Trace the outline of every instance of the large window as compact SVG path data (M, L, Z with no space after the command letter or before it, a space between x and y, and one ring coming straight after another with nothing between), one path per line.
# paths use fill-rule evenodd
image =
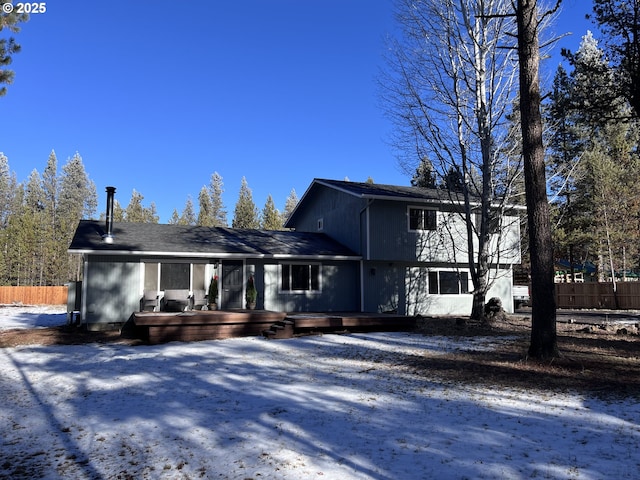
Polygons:
M161 263L160 290L181 289L190 289L190 263Z
M423 208L409 207L409 230L413 231L430 230L436 230L436 210Z
M174 262L170 263L148 262L144 262L144 290L170 290L174 289L191 290L204 290L208 284L210 279L206 278L207 264L203 263L184 263Z
M469 293L468 272L464 271L459 272L453 271L429 271L429 294L465 294Z
M497 211L491 211L488 221L488 229L490 234L495 234L499 232L500 228L500 218ZM479 232L481 225L481 214L476 212L475 217L475 222L476 228Z
M321 268L320 264L303 264L291 263L291 264L281 264L281 291L286 292L297 292L320 291L321 279Z

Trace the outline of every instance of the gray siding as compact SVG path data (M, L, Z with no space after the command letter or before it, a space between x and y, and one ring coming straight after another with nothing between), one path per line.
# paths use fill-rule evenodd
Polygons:
M126 322L133 312L140 310L140 266L139 259L90 256L83 287L84 293L83 303L85 307L84 318L88 329L92 330L113 327L109 324L122 324Z
M442 265L438 267L427 264L413 264L398 262L394 263L386 262L363 262L363 269L364 301L363 310L367 312L394 312L405 315L469 315L472 307L473 294L429 294L428 281L428 270L455 270L453 265ZM492 271L493 287L488 291L487 300L492 297L498 297L502 299L503 305L507 312L512 312L511 283L511 270L507 268ZM459 265L460 270L466 270L466 265ZM469 279L469 293L473 290Z
M364 298L363 311L368 312L395 312L399 314L405 314L404 300L406 293L403 278L403 273L404 267L387 263L369 262L364 262L363 267L363 286Z
M291 293L280 292L280 272L278 263L269 263L264 266L264 308L268 310L288 312L304 311L308 312L339 311L360 311L359 294L359 262L321 262L322 268L322 286L320 292Z
M464 235L464 224L460 216L456 213L437 211L437 222L438 226L436 230L420 232L409 231L408 206L421 206L405 202L375 201L369 207L369 221L370 255L369 259L374 260L438 262L457 263L466 261L466 241Z
M369 207L368 217L369 221L368 237L370 246L364 257L370 260L410 262L425 262L455 264L463 264L468 262L468 247L466 233L466 225L462 216L454 211L437 210L437 230L419 232L409 231L408 206L422 207L409 202L375 201ZM520 233L518 217L504 216L501 233L493 235L489 247L491 261L496 263L511 264L520 262ZM475 237L474 249L477 254L478 241Z
M305 210L301 212L294 228L299 231L312 232L318 232L318 220L322 219L323 223L322 232L326 234L358 254L362 253L360 238L360 216L364 214L363 210L366 205L365 201L348 194L321 186L311 191L305 199Z

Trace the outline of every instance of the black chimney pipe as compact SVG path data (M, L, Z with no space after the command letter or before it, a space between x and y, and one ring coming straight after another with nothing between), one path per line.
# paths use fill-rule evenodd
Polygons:
M106 232L102 239L107 243L113 243L113 221L114 201L114 197L116 188L109 185L106 189L107 195L106 218Z

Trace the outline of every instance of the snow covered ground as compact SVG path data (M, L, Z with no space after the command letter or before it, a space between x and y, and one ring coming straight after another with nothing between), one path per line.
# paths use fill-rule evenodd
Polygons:
M509 389L497 391L473 385L446 385L424 374L417 375L403 365L408 355L490 347L495 337L463 341L403 333L376 333L372 334L314 336L275 341L253 338L136 347L113 344L96 344L73 346L30 346L0 349L0 478L157 479L209 478L252 479L491 479L636 479L640 470L640 406L636 400L605 401L578 394ZM66 318L58 312L0 309L0 328L23 326L33 327L64 323Z
M42 328L63 325L67 323L66 306L0 306L0 330L17 329Z

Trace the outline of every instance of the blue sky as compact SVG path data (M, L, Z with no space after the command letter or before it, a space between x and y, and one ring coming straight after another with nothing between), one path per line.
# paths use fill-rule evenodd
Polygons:
M175 207L180 212L190 194L197 208L197 195L215 170L224 178L224 201L231 220L243 175L247 180L260 211L270 193L281 210L292 188L300 198L314 177L365 181L370 175L377 183L408 184L410 179L400 171L388 141L391 127L380 108L375 78L383 64L384 37L393 31L392 0L221 0L97 2L82 0L50 0L45 14L33 14L17 37L23 51L14 57L15 82L0 100L1 119L0 145L19 181L25 181L32 170L44 171L50 151L55 150L60 167L78 151L99 193L99 210L104 207L105 186L114 185L120 205L127 206L134 188L145 197L145 206L155 201L162 224L167 222ZM564 9L554 30L558 33L575 32L557 45L575 50L590 23L583 18L592 8L588 0L564 0ZM543 66L551 77L559 61L553 58Z

